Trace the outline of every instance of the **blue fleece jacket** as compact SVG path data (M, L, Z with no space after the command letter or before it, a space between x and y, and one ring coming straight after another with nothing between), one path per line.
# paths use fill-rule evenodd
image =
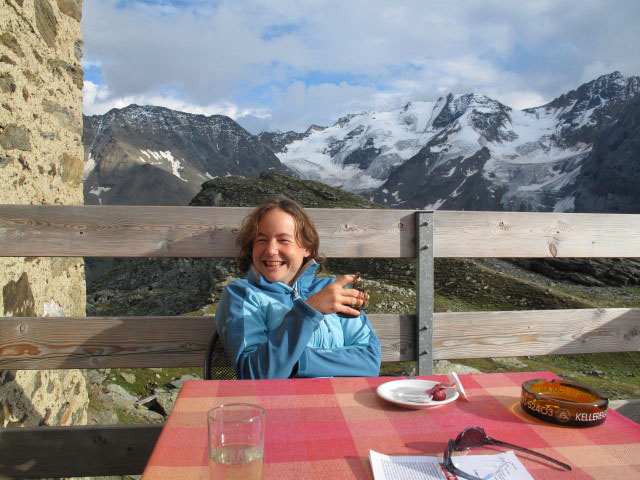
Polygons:
M247 280L237 280L230 283L225 289L216 313L216 325L224 346L235 367L237 379L289 378L294 372L294 377L374 376L379 374L381 354L380 343L365 313L356 318L342 318L335 314L324 315L311 307L305 302L307 298L335 280L331 278L315 278L315 272L318 266L312 261L294 283L292 287L280 282L269 282L254 268L250 269Z

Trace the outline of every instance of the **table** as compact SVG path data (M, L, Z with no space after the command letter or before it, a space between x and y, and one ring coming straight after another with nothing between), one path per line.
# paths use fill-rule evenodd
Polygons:
M548 424L527 415L519 406L520 388L524 381L535 378L558 378L549 372L459 375L470 401L461 399L434 409L424 410L403 409L378 397L374 391L381 383L405 377L343 378L269 380L189 381L185 383L143 473L143 480L170 479L208 479L206 410L223 403L246 402L258 404L266 408L265 458L267 479L373 479L368 457L370 449L389 455L423 455L442 456L447 442L466 427L481 426L492 437L536 450L570 464L575 470L567 472L542 460L517 452L517 456L535 479L640 479L640 426L610 409L607 420L601 425L589 428L574 428ZM504 450L474 449L467 454L489 454ZM416 378L446 381L445 375Z

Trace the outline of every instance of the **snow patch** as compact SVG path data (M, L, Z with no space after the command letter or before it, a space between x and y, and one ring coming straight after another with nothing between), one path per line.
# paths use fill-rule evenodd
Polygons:
M444 178L451 177L455 172L457 167L453 167L449 172L443 175Z
M102 192L106 192L112 189L110 188L112 187L104 187L96 186L98 187L94 187L88 192L95 195L99 197Z
M86 180L91 173L94 169L96 165L95 161L92 156L89 152L89 156L87 161L85 162L83 170L83 180Z
M174 158L170 151L161 151L141 150L141 153L145 154L149 159L149 163L158 166L165 166L165 162L168 163L169 171L178 178L183 181L188 182L188 180L181 177L180 172L185 167L181 164L179 159ZM146 161L141 157L139 157L142 162Z
M89 193L97 196L100 206L102 203L102 201L100 197L101 193L111 190L111 187L106 187L94 186L89 192Z
M435 202L436 203L426 205L423 209L424 210L436 210L445 203L446 199L440 199Z
M44 302L44 310L43 317L64 317L64 308L58 304L55 300L51 299L51 302Z
M295 141L287 146L287 150L276 154L282 163L295 170L304 178L312 179L320 177L323 182L333 186L348 185L354 191L361 191L379 186L387 179L378 178L384 172L374 171L376 167L380 169L382 164L386 167L390 167L388 159L393 159L393 165L399 165L417 154L420 150L438 132L428 127L434 118L434 109L441 109L442 105L431 102L413 102L404 108L383 112L374 111L361 113L349 116L348 124L340 122L321 131L316 131L304 139ZM372 176L366 184L362 184L361 169L343 162L353 152L361 149L366 145L371 145L371 139L374 147L380 149L380 155L371 162ZM382 162L376 162L382 157L388 160Z
M575 196L571 196L558 200L554 206L553 212L559 213L570 212L575 212Z
M596 107L592 107L594 108L589 109L582 113L578 119L575 120L577 120L577 124L576 126L576 121L573 122L575 126L575 128L579 128L583 126L588 125L595 123L595 121L590 117L592 117L592 113L598 108Z
M462 187L463 187L466 182L468 177L466 177L458 187L451 193L450 197L453 198L454 198L460 195Z

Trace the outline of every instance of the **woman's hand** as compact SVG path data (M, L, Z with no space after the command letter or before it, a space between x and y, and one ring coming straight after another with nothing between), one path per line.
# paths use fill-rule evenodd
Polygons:
M345 289L344 286L355 281L356 275L344 275L334 282L328 285L308 298L305 302L317 311L323 314L340 313L347 314L351 316L359 316L360 312L352 307L366 304L369 298L368 294L355 289Z

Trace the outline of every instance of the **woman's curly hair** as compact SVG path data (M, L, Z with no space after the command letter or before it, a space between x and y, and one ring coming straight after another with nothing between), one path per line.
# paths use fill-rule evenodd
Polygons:
M302 207L295 201L283 196L275 196L264 201L251 213L243 220L242 225L236 240L236 245L240 248L240 252L236 258L240 268L244 272L248 271L252 263L252 257L253 245L257 232L259 222L269 210L276 208L282 210L290 215L294 218L296 226L296 238L300 245L311 250L311 254L304 261L312 258L318 263L322 264L325 259L319 252L319 235L312 220Z

